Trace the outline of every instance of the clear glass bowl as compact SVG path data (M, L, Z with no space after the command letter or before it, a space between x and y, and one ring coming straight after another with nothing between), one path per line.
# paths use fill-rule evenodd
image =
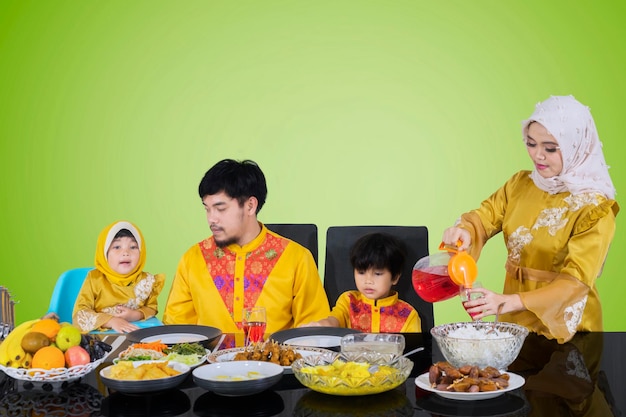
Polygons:
M374 352L344 353L329 352L319 355L312 355L295 361L292 365L293 372L298 381L311 390L327 394L344 396L367 395L380 393L396 388L405 382L413 367L413 362L405 357L400 357L397 362L390 365L393 369L388 374L385 368L374 373L341 373L333 371L325 374L306 372L303 368L329 366L337 360L352 364L353 362L362 363L366 368L372 365L389 365L389 355L381 354Z
M365 352L376 352L382 354L396 355L397 356L402 355L405 347L405 340L404 336L399 334L377 333L356 333L343 336L340 344L342 353Z
M495 325L496 334L486 334L494 326L494 322L478 322L469 322L451 323L433 327L431 333L446 360L453 366L457 368L466 365L477 366L481 368L491 366L504 371L517 357L528 334L528 330L524 327L513 323L499 322Z

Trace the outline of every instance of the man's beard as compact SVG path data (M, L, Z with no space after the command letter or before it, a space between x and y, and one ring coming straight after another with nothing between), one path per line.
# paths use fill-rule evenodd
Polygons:
M233 237L220 241L216 239L214 239L216 244L219 248L224 248L232 244L237 243L237 239L236 237Z

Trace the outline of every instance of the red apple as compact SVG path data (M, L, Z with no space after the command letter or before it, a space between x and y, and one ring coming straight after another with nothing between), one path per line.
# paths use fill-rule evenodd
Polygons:
M65 351L65 357L66 367L71 367L79 365L84 365L90 362L90 356L87 350L80 346L72 346Z

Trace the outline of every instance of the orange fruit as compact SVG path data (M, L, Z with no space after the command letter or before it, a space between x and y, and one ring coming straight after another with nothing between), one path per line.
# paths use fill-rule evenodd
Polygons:
M31 367L34 368L39 368L47 370L55 368L61 368L65 367L65 357L63 351L56 347L52 346L47 346L39 349L33 356Z
M45 334L53 342L57 334L61 327L58 321L51 319L42 319L37 322L31 327L30 332L37 332Z

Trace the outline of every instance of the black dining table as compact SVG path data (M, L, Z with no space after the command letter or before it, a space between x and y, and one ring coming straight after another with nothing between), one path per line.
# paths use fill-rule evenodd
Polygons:
M405 333L406 344L405 352L423 346L425 350L408 356L415 363L411 375L401 387L383 393L367 396L333 396L315 392L301 385L293 375L286 373L277 385L264 392L250 396L236 397L220 396L195 385L191 374L179 387L167 391L130 395L110 391L101 382L97 369L75 382L45 389L40 386L35 388L0 373L0 416L217 416L221 417L238 416L335 416L612 416L623 416L626 411L625 389L626 385L626 332L606 332L602 333L578 333L571 342L562 345L531 333L527 338L519 355L507 370L525 378L524 386L491 399L477 400L447 399L418 387L415 383L416 377L428 371L431 364L444 359L437 345L429 334ZM100 367L108 366L115 355L131 343L124 335L103 335L103 339L114 346L114 351ZM208 348L215 349L216 338Z

